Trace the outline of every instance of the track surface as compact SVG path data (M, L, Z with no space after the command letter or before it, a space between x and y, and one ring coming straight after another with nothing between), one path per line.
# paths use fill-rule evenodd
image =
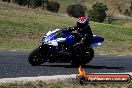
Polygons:
M4 51L0 51L0 78L5 78L22 77L29 77L40 76L63 75L76 74L77 72L77 68L74 68L70 66L70 63L46 63L40 66L32 66L28 63L27 59L29 52L24 52L16 51L18 52ZM128 72L132 72L132 57L130 56L100 56L96 55L91 62L84 67L87 73L108 73L106 72L113 73Z

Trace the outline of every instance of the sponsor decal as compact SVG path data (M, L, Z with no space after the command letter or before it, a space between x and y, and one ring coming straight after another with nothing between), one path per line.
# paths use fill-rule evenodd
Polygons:
M82 67L81 69L81 65L78 70L79 74L77 76L77 80L78 80L80 84L87 83L130 83L131 81L131 76L128 74L86 74L86 72Z

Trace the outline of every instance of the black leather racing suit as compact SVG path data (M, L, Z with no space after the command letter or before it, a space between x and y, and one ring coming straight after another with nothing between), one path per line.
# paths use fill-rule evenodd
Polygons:
M76 43L82 46L80 47L85 47L83 48L90 46L91 44L91 40L93 36L93 34L89 25L88 25L83 28L77 28L77 26L70 28L71 31L73 31L77 30L78 33L81 34L81 38L82 37L79 43ZM76 45L76 44L75 43L75 45Z

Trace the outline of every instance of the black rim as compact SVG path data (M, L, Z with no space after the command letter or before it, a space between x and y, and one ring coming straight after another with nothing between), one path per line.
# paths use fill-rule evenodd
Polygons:
M35 62L39 62L44 61L42 54L43 53L37 52L33 57L32 61Z
M85 57L87 57L91 56L91 53L89 52L85 52Z

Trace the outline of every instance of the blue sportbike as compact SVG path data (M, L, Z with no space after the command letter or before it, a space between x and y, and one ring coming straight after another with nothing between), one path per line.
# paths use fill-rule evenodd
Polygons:
M75 66L84 65L90 62L94 56L94 52L93 48L95 48L101 45L104 40L105 39L99 36L93 35L92 42L92 44L84 49L83 50L79 48L79 46L74 47L75 44L81 40L81 35L80 35L77 33L69 32L65 30L60 29L56 29L52 31L49 31L42 39L42 44L37 48L32 51L29 55L28 60L31 65L34 66L40 65L46 62L53 63L71 63L71 65Z

